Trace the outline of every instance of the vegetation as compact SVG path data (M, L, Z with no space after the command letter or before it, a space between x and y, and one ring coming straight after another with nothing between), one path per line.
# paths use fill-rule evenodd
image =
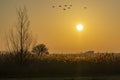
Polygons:
M16 26L12 28L9 34L9 38L8 36L7 41L8 44L7 44L9 51L10 52L14 53L16 56L20 64L22 64L24 62L26 55L29 51L30 47L32 47L32 44L33 40L32 35L29 29L29 27L30 21L29 21L26 8L24 6L23 10L22 8L19 8L17 11L17 22Z
M0 57L0 76L4 77L7 76L16 76L20 77L27 76L61 76L87 76L108 75L119 75L120 73L120 55L107 53L95 53L91 55L87 56L85 56L81 54L51 54L44 56L41 57L40 55L34 54L31 53L27 54L25 62L22 65L18 64L16 56L10 53L5 53L7 54L1 54Z
M38 53L36 54L43 56L41 55L48 54L49 54L48 49L45 44L40 44L38 45L34 47L33 46L32 52L34 53Z

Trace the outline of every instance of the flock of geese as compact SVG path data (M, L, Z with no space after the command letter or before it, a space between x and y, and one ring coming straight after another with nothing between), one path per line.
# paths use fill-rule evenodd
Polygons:
M53 4L52 8L60 8L64 10L66 10L71 9L73 5L62 5L54 6ZM87 9L86 5L85 7L84 5L83 9Z
M74 6L71 4L67 5L69 4L65 4L63 5L52 5L52 8L59 8L65 11L66 10L68 10L72 8ZM87 9L87 6L83 6L82 9Z
M72 8L74 6L72 5L62 5L54 6L53 4L52 8L61 8L63 10L68 10ZM85 6L81 8L86 9L87 9L87 6Z
M56 6L52 6L52 8L57 8L57 7L62 9L65 10L73 8L72 7L72 5L60 5Z

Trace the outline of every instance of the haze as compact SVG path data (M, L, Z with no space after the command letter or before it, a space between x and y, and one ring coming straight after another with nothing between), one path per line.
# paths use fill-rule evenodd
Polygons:
M27 7L29 19L30 21L30 26L34 36L37 38L38 43L42 43L46 44L49 49L50 52L81 52L90 50L94 50L97 52L120 52L120 4L119 6L120 0L0 0L0 50L4 50L6 48L5 43L5 33L7 33L9 29L15 25L16 23L17 18L16 9L20 7L25 5ZM72 5L72 8L68 10L64 10L57 7L53 8L51 7L54 5L56 6L61 5ZM79 24L83 24L85 29L81 32L80 32L76 30L76 25Z

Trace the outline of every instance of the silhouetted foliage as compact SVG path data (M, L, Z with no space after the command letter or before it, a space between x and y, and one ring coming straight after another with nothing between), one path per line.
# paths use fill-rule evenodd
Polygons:
M95 76L100 75L98 76L113 75L119 75L120 73L120 54L106 53L94 53L93 55L89 56L81 56L81 54L50 54L46 56L43 56L42 58L36 54L30 54L26 56L26 62L21 66L19 66L16 62L16 57L15 55L11 53L5 53L7 54L2 53L4 54L0 54L0 77L5 76L5 77L9 76L13 76L15 77L20 76L24 77L22 76L39 76L37 77L44 76L50 76L48 77L55 76Z
M19 60L15 58L18 58L13 53L9 53L9 52L5 54L6 53L2 52L4 54L0 54L0 77L14 76L15 77L19 76L23 77L25 76L29 77L34 76L32 77L36 76L40 77L41 76L75 76L95 76L100 75L98 76L113 75L119 75L120 73L120 54L106 53L94 53L93 55L87 56L82 56L79 54L51 54L44 56L42 56L42 58L36 54L27 54L25 59L26 59L25 63L22 66L18 65L17 60Z
M45 44L40 44L38 45L34 47L33 46L32 52L34 53L38 53L36 54L43 56L41 55L48 54L49 54L48 49Z

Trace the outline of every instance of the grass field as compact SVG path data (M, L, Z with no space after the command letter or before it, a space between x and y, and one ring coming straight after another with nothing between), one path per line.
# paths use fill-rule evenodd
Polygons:
M49 77L35 78L1 78L0 80L120 80L120 76L105 76L103 77Z
M24 59L25 59L23 64L19 64L18 58L15 55L11 54L1 54L0 57L0 76L1 78L8 77L20 77L18 78L27 77L62 77L80 77L78 78L84 77L86 80L90 78L91 76L95 77L104 76L108 76L120 75L120 56L119 54L109 53L96 53L92 54L88 54L90 55L82 54L51 54L43 56L42 57L35 54L27 54ZM89 79L92 80L101 80L99 79ZM86 76L88 77L90 77L86 79ZM116 76L118 77L120 76ZM41 78L40 80L42 80ZM79 80L81 79L77 79Z

